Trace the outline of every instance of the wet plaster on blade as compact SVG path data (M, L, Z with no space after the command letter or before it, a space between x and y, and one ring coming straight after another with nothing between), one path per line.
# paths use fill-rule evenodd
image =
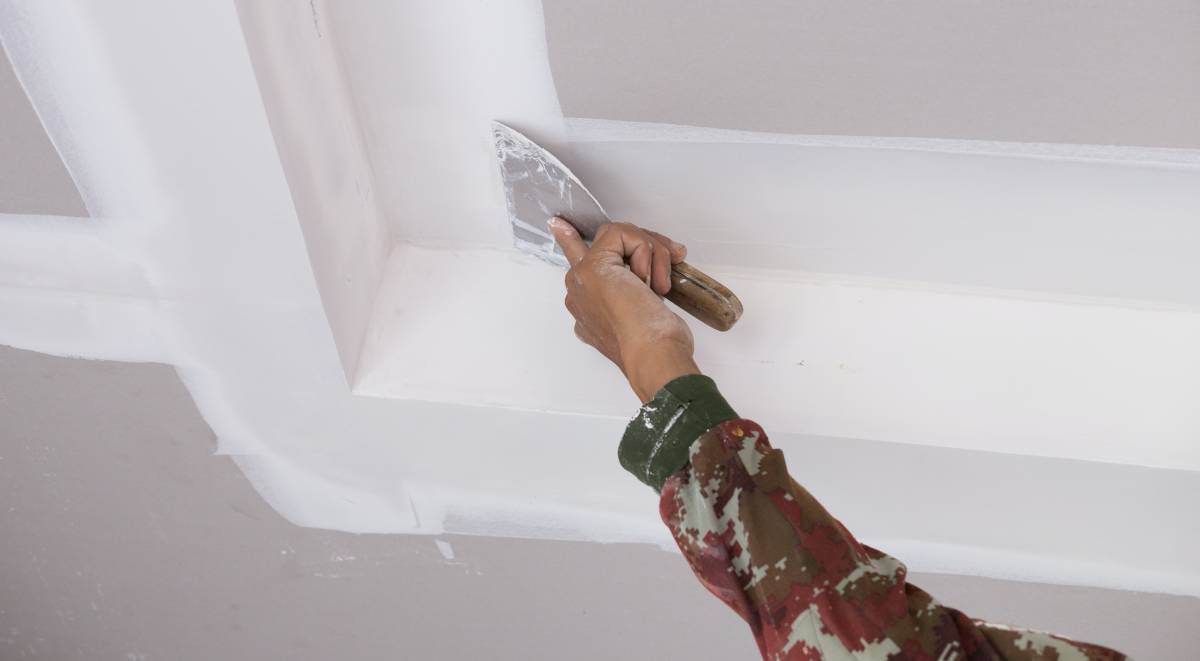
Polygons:
M592 223L608 222L607 215L600 204L566 166L550 152L510 127L498 123L493 125L496 156L499 163L509 221L512 226L514 246L519 250L560 267L569 266L565 256L545 224L550 218L565 214L576 224L576 229L591 227ZM591 234L583 232L585 239L591 238ZM530 224L537 218L538 225Z

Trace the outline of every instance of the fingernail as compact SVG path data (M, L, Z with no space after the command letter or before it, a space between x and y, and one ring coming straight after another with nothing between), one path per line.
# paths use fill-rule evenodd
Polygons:
M546 224L552 229L565 229L568 225L565 221L560 218L555 216L548 219Z
M685 247L681 244L677 242L673 241L670 241L672 249L677 250L675 251L680 251L684 250Z

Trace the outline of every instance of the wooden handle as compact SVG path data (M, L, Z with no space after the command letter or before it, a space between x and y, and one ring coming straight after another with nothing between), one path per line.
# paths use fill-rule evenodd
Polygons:
M672 266L671 281L671 288L665 297L697 319L719 331L729 330L739 319L743 311L743 307L739 299L726 287L706 274L685 262L681 262Z

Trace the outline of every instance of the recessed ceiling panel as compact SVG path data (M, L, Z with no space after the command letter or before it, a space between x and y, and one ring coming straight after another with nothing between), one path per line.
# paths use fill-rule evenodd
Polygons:
M1147 2L1018 2L756 0L749 2L696 2L688 0L544 0L547 36L555 83L565 116L666 123L784 133L897 136L1196 148L1200 142L1200 4L1190 0Z
M15 74L4 50L0 47L0 119L0 187L0 213L71 216L88 216L87 210L55 147L51 142L25 92Z

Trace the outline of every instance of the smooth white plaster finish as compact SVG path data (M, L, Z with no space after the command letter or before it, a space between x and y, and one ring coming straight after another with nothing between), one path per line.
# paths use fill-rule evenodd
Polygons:
M504 209L500 177L492 154L491 121L515 121L551 148L563 144L562 118L546 54L541 3L537 0L510 0L492 3L422 0L413 2L322 3L339 48L379 190L379 197L396 239L458 247L511 245L510 226L496 215Z
M1200 343L1200 314L1193 310L1126 307L1089 301L878 281L753 270L713 269L712 273L740 295L748 313L733 332L723 335L694 323L698 361L743 412L766 424L768 431L879 440L1200 471ZM451 251L403 246L394 251L365 348L356 393L445 402L463 401L517 409L628 418L630 403L628 387L605 359L573 338L571 318L559 304L561 284L554 267L509 253L489 250ZM458 277L468 267L489 277Z
M246 41L292 199L301 226L321 298L348 381L353 376L363 337L391 240L379 207L377 189L343 74L342 62L328 26L322 27L321 7L314 3L266 3L253 1L236 3L244 32L254 36Z

